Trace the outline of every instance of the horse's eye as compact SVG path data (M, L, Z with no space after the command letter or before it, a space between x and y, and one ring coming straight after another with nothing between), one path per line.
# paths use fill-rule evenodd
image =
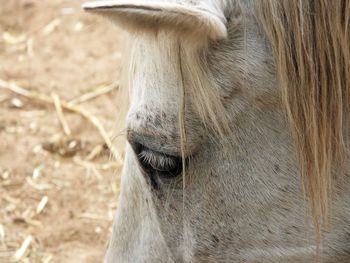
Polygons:
M138 145L136 152L139 163L142 168L144 172L151 176L158 175L156 176L167 178L171 178L179 176L182 172L182 159L178 157L169 155L167 154L154 151L142 145Z

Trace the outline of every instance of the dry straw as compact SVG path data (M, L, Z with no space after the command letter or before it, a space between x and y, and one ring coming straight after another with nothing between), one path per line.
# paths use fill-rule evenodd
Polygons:
M98 94L90 94L81 96L85 99L78 99L71 102L67 102L60 99L57 95L53 95L53 98L49 96L27 90L15 84L0 80L0 88L6 89L12 92L17 94L28 98L37 100L37 101L55 106L59 119L64 130L66 134L71 132L63 115L62 109L77 113L81 115L96 127L102 138L112 154L116 161L122 164L122 157L114 146L107 132L97 117L93 115L88 111L84 109L78 105L74 105L79 101L86 101L111 91L113 89L105 89L104 92L99 91Z

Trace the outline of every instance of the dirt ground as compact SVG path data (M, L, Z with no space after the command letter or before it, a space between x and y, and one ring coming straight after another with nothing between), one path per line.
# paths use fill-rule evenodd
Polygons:
M106 144L97 128L78 111L74 113L65 110L60 114L62 105L66 102L88 112L99 120L117 148L118 152L122 156L123 132L117 120L118 112L123 101L118 86L121 57L121 48L124 38L122 32L108 22L95 16L85 14L80 8L81 0L68 1L62 0L41 1L37 0L0 0L0 262L101 262L111 230L112 220L117 206L121 162L114 161ZM28 98L8 89L9 83L14 83L30 92ZM37 97L37 93L48 96L48 101L41 101ZM54 97L56 102L56 108L52 103Z

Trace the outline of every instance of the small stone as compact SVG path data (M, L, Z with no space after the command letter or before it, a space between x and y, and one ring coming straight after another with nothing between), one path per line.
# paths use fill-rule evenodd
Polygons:
M23 102L19 99L15 97L11 99L10 104L10 108L18 108L18 109L23 107Z

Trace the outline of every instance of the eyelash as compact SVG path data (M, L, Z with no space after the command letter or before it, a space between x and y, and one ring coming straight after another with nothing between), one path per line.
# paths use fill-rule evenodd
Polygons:
M137 155L138 160L141 167L144 172L153 179L157 176L157 177L167 179L174 178L178 176L182 173L182 159L178 157L173 156L151 150L139 144Z
M168 156L164 154L156 152L147 149L143 149L138 155L139 159L142 163L147 164L152 168L157 171L162 172L166 172L173 169L173 168L178 166L179 162L178 158L172 156Z

